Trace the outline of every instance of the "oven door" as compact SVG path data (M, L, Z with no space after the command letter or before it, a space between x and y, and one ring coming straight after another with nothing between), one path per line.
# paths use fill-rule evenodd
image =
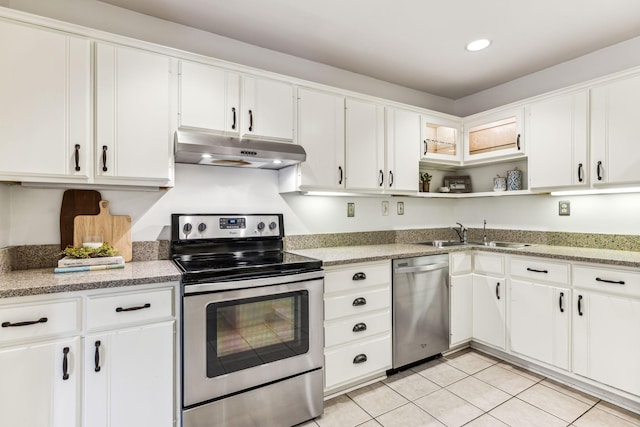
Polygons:
M228 287L232 284L236 288L217 292L206 291L216 289L216 284L186 286L183 302L183 396L185 408L254 387L321 368L323 363L323 271L293 275L225 283L221 286Z

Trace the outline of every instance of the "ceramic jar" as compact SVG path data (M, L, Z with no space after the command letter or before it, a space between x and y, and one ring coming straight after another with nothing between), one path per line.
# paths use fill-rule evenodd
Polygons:
M507 172L506 183L507 181L507 191L513 191L522 190L522 172L516 168L515 169Z
M498 174L493 180L493 191L505 191L507 188L506 178L504 177L500 177Z

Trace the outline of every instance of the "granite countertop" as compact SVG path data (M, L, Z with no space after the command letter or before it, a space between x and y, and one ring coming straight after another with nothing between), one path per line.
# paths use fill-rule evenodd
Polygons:
M53 268L11 271L7 273L0 274L0 298L4 298L43 294L106 288L111 288L174 281L179 281L181 277L180 273L171 261L165 260L155 261L131 262L126 264L124 269L104 270L85 272L63 273L54 274Z
M536 245L520 248L509 248L487 247L478 245L458 246L439 248L417 244L385 244L381 245L349 246L293 250L289 252L322 260L324 266L331 266L359 262L363 262L438 254L469 250L471 249L492 252L541 257L562 260L605 264L630 267L640 268L640 252L616 250L583 248L559 246Z

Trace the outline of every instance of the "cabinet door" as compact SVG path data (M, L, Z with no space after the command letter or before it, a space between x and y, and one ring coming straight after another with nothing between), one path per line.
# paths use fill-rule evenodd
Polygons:
M386 112L386 177L385 192L395 193L400 192L414 193L418 191L419 167L420 119L419 114L410 111L388 108Z
M500 111L474 118L464 123L465 133L465 143L464 162L477 162L500 158L509 158L522 156L525 154L523 126L524 109L519 109Z
M92 149L90 127L90 42L85 39L2 21L0 25L0 55L2 62L0 69L0 142L0 176L27 181L50 181L55 178L87 179L91 174Z
M323 188L334 190L344 189L345 178L344 155L344 130L345 98L341 96L300 88L298 92L298 143L303 146L307 154L307 160L300 165L301 171L301 186Z
M180 61L180 100L179 123L180 127L188 127L199 128L224 133L239 134L239 74L230 72L210 66L187 61Z
M347 179L346 184L348 190L373 190L383 192L385 183L384 162L384 107L369 102L352 99L346 99L346 158L347 166L346 173Z
M510 336L511 350L515 352L564 369L569 369L569 357L570 305L569 290L540 284L515 280L511 280L509 288L510 308Z
M505 349L505 312L506 290L504 279L473 274L473 338L501 349Z
M575 289L574 294L573 321L573 372L636 395L640 395L640 338L640 301L629 298L612 296Z
M562 96L539 102L528 107L527 138L529 142L529 166L530 188L573 187L586 187L588 183L588 166L587 162L588 144L588 92L584 90L576 93Z
M459 276L453 276L450 278L451 288L451 295L450 334L450 347L470 340L473 335L473 282L471 273Z
M55 427L79 426L79 409L77 404L80 389L79 362L79 338L71 338L54 342L33 344L0 349L0 365L2 369L2 381L3 385L0 389L0 424L4 426Z
M294 94L293 87L289 84L277 81L246 76L242 76L242 111L241 136L249 138L259 136L289 142L293 141Z
M421 152L421 159L430 163L438 163L459 165L462 157L462 148L460 143L461 133L460 134L461 123L437 117L421 116L421 139L422 143Z
M165 181L171 180L172 176L171 159L173 134L171 93L173 60L167 57L135 49L119 47L98 43L96 54L96 173L98 181L108 181L113 178Z
M160 323L87 336L84 345L85 388L84 395L84 427L132 427L145 426L172 427L174 418L174 321Z
M614 82L592 89L591 94L591 122L592 164L591 181L593 185L610 184L640 183L640 159L637 155L637 146L640 139L640 126L638 126L638 108L637 103L640 96L640 75Z

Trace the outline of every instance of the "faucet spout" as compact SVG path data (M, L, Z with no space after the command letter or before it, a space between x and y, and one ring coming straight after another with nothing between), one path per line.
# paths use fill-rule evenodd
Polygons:
M449 227L453 230L456 231L461 243L467 243L467 229L465 226L458 222L459 223L455 223L460 227Z
M485 218L484 220L483 231L483 240L482 240L484 245L487 245L487 239L486 226L487 222Z

